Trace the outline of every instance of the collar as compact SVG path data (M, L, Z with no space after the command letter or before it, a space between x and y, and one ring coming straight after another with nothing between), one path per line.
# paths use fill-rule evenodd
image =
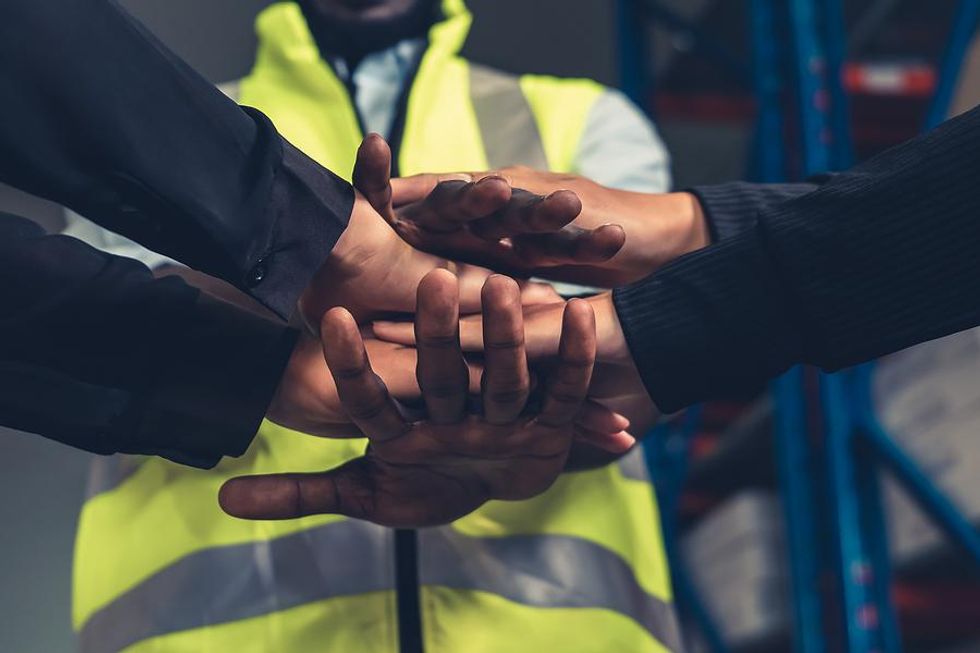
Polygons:
M275 2L260 13L256 22L256 30L259 40L259 50L257 60L276 67L287 68L296 65L307 65L322 61L319 50L301 9L296 2ZM444 18L430 29L428 37L428 51L449 56L458 54L466 40L472 21L472 16L466 7L464 0L443 0L442 9Z

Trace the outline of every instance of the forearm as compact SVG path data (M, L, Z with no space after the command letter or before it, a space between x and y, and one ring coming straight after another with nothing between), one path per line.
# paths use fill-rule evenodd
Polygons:
M665 412L766 381L796 363L811 363L831 371L980 324L980 259L974 253L980 238L980 193L976 193L976 178L980 168L980 113L975 110L924 136L894 149L849 172L834 176L814 192L763 210L751 230L681 260L644 281L616 292L616 306L631 350L653 399Z
M741 182L735 182L710 186L694 187L688 190L696 199L697 206L710 234L710 242L717 242L733 237L753 229L761 212L773 206L813 191L828 180L830 176L823 176L806 183L784 184L757 184Z
M293 312L297 298L345 228L354 197L349 186L284 142L267 119L257 111L243 111L171 53L112 0L10 0L0 4L0 94L4 99L4 118L0 123L0 179L33 193L63 203L116 232L240 287L286 318Z
M47 236L28 220L0 216L0 289L0 421L7 426L37 433L94 452L160 455L185 464L209 467L226 455L240 455L247 449L271 400L295 342L295 334L287 328L208 297L176 279L154 280L147 268L135 262L110 256L67 237Z

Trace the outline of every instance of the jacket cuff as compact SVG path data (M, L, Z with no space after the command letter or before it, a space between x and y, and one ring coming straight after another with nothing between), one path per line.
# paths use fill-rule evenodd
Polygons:
M355 193L350 184L317 163L282 138L282 160L274 178L268 209L272 228L269 242L253 258L239 286L286 321L294 314L299 297L328 257L347 225L354 205Z
M695 195L702 206L712 237L712 242L717 242L731 238L750 230L755 226L759 212L775 204L788 200L815 190L819 186L809 183L783 184L755 184L740 182L735 182L716 185L692 187L686 191Z
M145 392L135 396L120 423L128 425L129 432L119 439L119 452L161 456L178 463L203 468L211 468L225 456L238 457L246 452L259 428L295 346L298 332L201 293L196 305L201 319L195 321L197 333L190 334L186 341L198 343L193 350L161 371Z
M689 255L641 282L614 291L614 301L631 353L650 396L662 412L670 413L705 400L735 396L764 383L799 360L803 350L793 327L793 316L786 313L777 281L771 278L755 233L748 232L709 248Z

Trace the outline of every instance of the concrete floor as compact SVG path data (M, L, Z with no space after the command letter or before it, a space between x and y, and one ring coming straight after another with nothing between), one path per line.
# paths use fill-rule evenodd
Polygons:
M70 621L71 563L75 529L84 491L89 455L39 437L0 429L0 571L0 651L7 653L69 653L75 646Z

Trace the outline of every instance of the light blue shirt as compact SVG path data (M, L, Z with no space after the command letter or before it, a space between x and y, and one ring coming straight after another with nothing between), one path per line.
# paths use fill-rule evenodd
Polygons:
M609 89L599 99L591 110L575 161L574 172L609 187L648 193L667 192L670 188L670 162L666 148L655 128L642 112L620 92ZM404 41L389 49L371 54L364 58L353 74L354 101L366 131L389 137L403 88L423 51L426 42L420 39ZM121 236L105 230L69 210L65 232L111 253L137 259L153 269L174 262ZM347 83L350 74L343 60L332 61L339 76Z

